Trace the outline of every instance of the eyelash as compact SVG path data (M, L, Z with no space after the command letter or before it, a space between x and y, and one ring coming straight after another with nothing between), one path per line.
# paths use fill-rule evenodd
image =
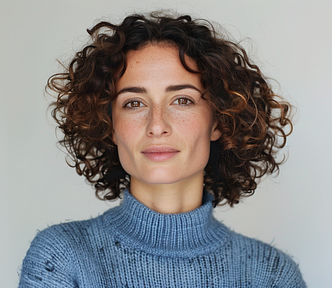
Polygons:
M144 105L141 101L137 99L130 99L123 104L123 108L132 109L141 108L139 107L144 107ZM194 104L194 101L187 97L180 97L178 98L171 103L173 103L180 100L185 100L190 103L184 104L178 104L176 105L183 106L190 106ZM141 105L137 107L130 107L128 104L136 102L143 105Z

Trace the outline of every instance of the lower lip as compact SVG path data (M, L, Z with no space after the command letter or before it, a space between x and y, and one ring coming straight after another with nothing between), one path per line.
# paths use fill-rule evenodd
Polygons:
M147 153L145 153L147 152L143 153L146 157L152 161L158 162L165 161L175 156L178 152L167 152L155 153L157 152L149 153L151 152Z

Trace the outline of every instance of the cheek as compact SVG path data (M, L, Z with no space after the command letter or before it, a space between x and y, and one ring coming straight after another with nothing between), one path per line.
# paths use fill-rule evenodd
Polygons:
M134 118L128 117L117 117L114 121L114 137L117 140L115 144L119 146L130 146L131 143L135 142L134 140L137 138L143 126L142 121L143 120L138 117Z
M206 143L210 143L211 130L212 124L212 120L209 116L206 111L201 111L201 113L195 113L186 117L178 117L179 129L179 133L186 139L190 140L189 143L191 142L194 146L195 145Z
M190 163L191 169L204 169L209 160L210 152L210 139L211 123L210 119L202 117L198 117L196 114L196 117L189 119L184 119L180 120L181 125L179 127L178 134L180 136L186 147L187 154L186 164Z
M135 145L134 145L139 137L137 134L139 130L137 126L137 122L130 119L118 119L114 125L114 132L116 140L116 144L118 149L118 153L120 162L125 171L130 175L132 175L131 169L134 163L134 157Z

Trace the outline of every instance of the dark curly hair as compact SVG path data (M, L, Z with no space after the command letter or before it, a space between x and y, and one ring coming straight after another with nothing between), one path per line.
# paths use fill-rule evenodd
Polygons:
M179 48L179 57L183 66L190 72L200 74L201 80L209 99L203 98L211 103L214 118L218 123L218 128L222 133L220 140L211 143L210 159L205 169L204 183L206 190L214 194L214 207L219 203L237 204L242 196L252 195L257 187L257 180L266 174L270 174L278 170L281 163L276 160L277 150L285 145L286 137L292 132L292 124L289 117L291 105L273 93L270 85L257 66L250 61L246 52L240 45L217 33L211 24L205 20L194 20L188 15L174 17L161 13L152 13L148 16L135 14L126 17L119 26L108 22L101 22L88 31L92 41L75 55L65 72L56 74L49 78L46 88L57 93L57 100L53 104L52 115L65 135L59 143L64 146L72 157L72 167L76 167L77 174L85 176L88 181L94 185L97 197L106 200L116 199L130 183L130 177L123 169L119 160L117 148L112 141L111 103L116 97L115 83L126 71L126 53L130 50L137 50L148 44L167 43ZM185 54L196 62L199 71L193 71L186 65Z

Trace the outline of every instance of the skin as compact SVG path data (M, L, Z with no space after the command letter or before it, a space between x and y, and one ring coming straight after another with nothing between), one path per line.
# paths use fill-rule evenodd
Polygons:
M151 209L160 213L169 214L188 212L201 206L203 190L203 183L204 169L209 159L210 141L218 140L222 133L216 128L217 124L212 122L212 114L209 102L201 98L204 89L201 83L200 75L188 72L182 65L179 58L177 48L159 44L149 44L141 49L127 52L127 67L126 71L116 84L118 96L112 104L113 128L113 141L118 147L119 158L123 167L131 177L130 190L134 197ZM198 70L196 64L191 58L187 57L186 62L191 69Z

